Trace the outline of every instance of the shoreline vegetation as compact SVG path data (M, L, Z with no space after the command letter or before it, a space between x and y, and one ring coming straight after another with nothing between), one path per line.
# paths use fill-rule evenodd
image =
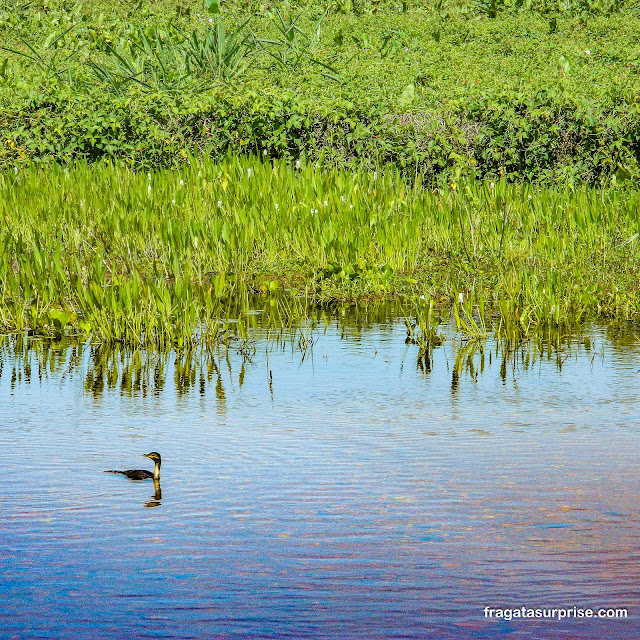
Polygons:
M135 4L53 0L0 0L0 167L110 160L144 171L160 167L179 167L191 153L220 160L229 154L314 163L319 167L378 169L393 164L411 179L421 174L427 182L464 178L605 186L640 181L640 5L634 0L566 0L560 3L522 0L439 0L433 3L383 0L338 0L323 6L310 1L268 3L168 0Z
M480 338L492 329L521 338L546 327L559 330L591 319L636 321L640 315L638 261L640 192L634 189L558 188L500 182L466 180L432 189L406 183L400 171L390 166L383 172L330 170L236 157L222 161L195 160L178 169L145 174L110 164L80 164L74 167L32 168L0 175L0 222L4 231L0 257L0 325L4 332L28 332L35 335L84 334L99 342L119 342L135 346L183 347L222 336L221 318L240 317L247 309L228 310L233 297L255 292L279 305L283 299L323 302L400 299L409 307L408 337L427 343L435 343L441 315L452 311L462 332Z
M431 4L385 0L338 0L334 3L158 0L145 3L0 0L0 331L46 336L83 335L97 342L153 347L185 347L242 332L246 296L261 295L285 318L302 317L314 305L399 299L407 309L407 338L424 346L436 343L442 314L452 313L460 332L479 339L492 330L518 339L549 328L558 333L591 319L636 323L640 316L639 244L640 120L640 7L635 0L568 0L558 3L517 0L439 0Z

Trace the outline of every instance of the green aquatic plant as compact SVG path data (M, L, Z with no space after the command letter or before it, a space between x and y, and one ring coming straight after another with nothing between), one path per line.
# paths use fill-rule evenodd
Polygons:
M451 310L459 331L481 341L490 330L526 335L541 328L577 325L590 318L636 319L640 314L640 294L636 277L639 225L636 214L640 196L633 190L579 188L558 190L523 185L469 181L428 190L406 182L398 170L319 171L307 163L263 162L250 158L228 158L221 162L193 160L181 170L144 174L119 166L78 164L74 169L34 168L0 175L0 220L4 229L0 249L0 322L4 331L28 331L41 335L77 334L108 342L186 348L202 341L222 339L227 302L256 290L274 303L274 327L286 326L292 316L284 300L368 300L392 297L419 300L409 338L435 343L438 316Z
M484 296L477 296L473 294L465 298L464 293L454 293L453 298L453 310L457 329L470 339L477 341L482 341L486 339L488 334L486 323L487 316Z
M407 331L406 343L417 344L422 351L442 344L444 337L438 332L438 328L442 321L442 317L436 306L434 299L430 298L427 302L423 297L416 300L413 305L412 313L405 318L405 324Z

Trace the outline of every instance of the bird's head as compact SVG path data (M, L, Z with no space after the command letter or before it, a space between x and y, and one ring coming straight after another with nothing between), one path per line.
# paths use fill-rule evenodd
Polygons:
M147 454L143 454L143 457L145 457L149 458L155 462L159 462L161 461L161 457L159 453L155 452L151 452Z

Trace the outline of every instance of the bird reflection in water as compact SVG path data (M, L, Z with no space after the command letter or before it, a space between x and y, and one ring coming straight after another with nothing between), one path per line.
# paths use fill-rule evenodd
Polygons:
M154 480L154 493L151 499L143 505L148 508L152 508L157 507L161 505L162 496L162 492L159 480Z

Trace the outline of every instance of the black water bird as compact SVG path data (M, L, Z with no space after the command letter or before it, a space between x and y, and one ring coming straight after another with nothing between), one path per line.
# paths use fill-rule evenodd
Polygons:
M146 470L127 470L123 471L113 470L109 470L104 472L124 475L131 480L143 480L152 479L156 482L158 482L160 478L161 457L159 453L155 452L151 452L142 456L149 458L155 462L155 467L153 472Z

